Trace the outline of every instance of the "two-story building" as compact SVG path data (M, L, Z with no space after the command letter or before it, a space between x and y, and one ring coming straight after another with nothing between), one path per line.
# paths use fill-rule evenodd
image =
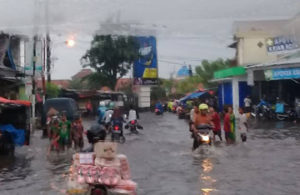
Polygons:
M291 20L262 20L258 21L240 21L234 23L234 42L228 47L236 49L236 53L235 60L237 64L237 67L216 72L214 76L214 81L219 83L219 103L221 110L224 105L232 105L234 109L235 113L237 113L239 107L244 106L244 99L247 95L251 96L254 102L256 102L265 95L269 96L266 92L266 87L270 86L262 71L255 70L259 67L263 67L265 63L275 62L283 58L286 54L296 50L297 49L297 45L290 35L286 34L286 29L289 24L291 27ZM274 97L277 98L273 89L277 87L268 88L272 91Z

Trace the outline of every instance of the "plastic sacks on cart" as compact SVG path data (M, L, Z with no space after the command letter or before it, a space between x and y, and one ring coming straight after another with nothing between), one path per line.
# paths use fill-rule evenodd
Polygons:
M25 142L25 130L21 129L16 129L13 125L9 124L5 125L0 125L0 131L5 131L9 133L12 137L15 145L19 146L23 146Z

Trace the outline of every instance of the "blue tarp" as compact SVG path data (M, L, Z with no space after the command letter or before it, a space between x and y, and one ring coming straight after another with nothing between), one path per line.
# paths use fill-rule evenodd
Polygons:
M278 113L284 113L284 104L282 103L276 103L275 108L275 112Z
M7 125L0 125L0 131L5 131L11 134L15 145L19 146L23 146L25 142L25 130L21 129L16 129L13 125L9 124Z
M180 99L180 102L185 102L185 101L198 98L207 93L208 92L195 92L193 93L192 93Z

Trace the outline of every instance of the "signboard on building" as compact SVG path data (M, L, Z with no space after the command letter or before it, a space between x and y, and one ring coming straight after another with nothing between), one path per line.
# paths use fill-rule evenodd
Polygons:
M287 37L282 36L278 36L280 37L269 38L266 40L267 48L267 52L270 54L275 54L275 55L279 54L283 54L289 52L289 51L299 49L298 43L297 45L292 39L291 39Z
M43 69L43 60L44 62L43 53L43 45L42 41L37 41L36 46L36 57L34 60L33 53L33 41L29 41L25 43L25 67L24 67L26 75L33 75L33 62L35 59L36 63L35 73L37 77L40 77L42 73Z
M157 55L156 42L156 38L152 36L148 37L136 37L137 40L139 44L139 59L134 62L134 84L137 85L154 85L158 84L158 74Z
M300 68L283 68L279 69L265 70L265 76L266 80L274 80L291 79L299 79L300 77Z

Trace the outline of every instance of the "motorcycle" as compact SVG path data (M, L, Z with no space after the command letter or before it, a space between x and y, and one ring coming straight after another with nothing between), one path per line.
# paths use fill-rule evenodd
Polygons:
M155 110L155 114L158 115L162 115L163 113L162 111L161 113L161 109L160 111L157 107Z
M180 106L178 109L178 113L177 111L178 117L180 119L184 119L185 117L185 115L184 108Z
M269 119L269 120L274 118L274 112L271 107L270 105L259 105L257 106L256 106L255 110L255 114L251 114L256 118L263 119L263 120L268 119Z
M200 146L201 145L211 145L212 141L212 136L211 138L210 133L212 129L213 128L209 125L201 125L197 127L196 127L198 131L194 138L197 146L196 148Z
M136 129L143 129L143 127L138 124L136 120L131 120L133 121L129 121L129 122L125 127L126 129L130 129L130 132L134 134L139 134L139 131Z
M281 121L289 119L293 120L297 118L297 113L292 109L287 107L286 109L284 105L285 104L277 103L276 106L276 119Z
M116 123L112 123L111 138L112 141L116 141L123 144L123 142L124 144L126 140L123 134L123 126L121 122L114 122Z

